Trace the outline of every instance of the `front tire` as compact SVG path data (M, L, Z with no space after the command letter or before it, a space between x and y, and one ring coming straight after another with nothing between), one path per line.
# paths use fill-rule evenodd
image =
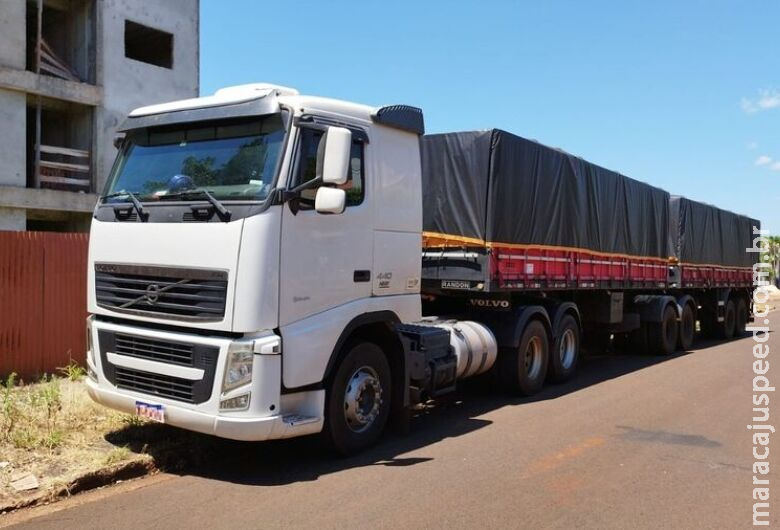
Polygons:
M545 326L539 320L532 320L526 326L517 348L501 348L497 364L499 384L506 392L530 396L537 393L542 389L547 373L549 358L549 340Z
M373 445L380 439L388 420L392 400L391 391L391 370L384 352L375 344L368 342L353 342L347 346L348 352L341 362L332 379L328 390L324 434L327 442L339 453L345 456L355 454Z

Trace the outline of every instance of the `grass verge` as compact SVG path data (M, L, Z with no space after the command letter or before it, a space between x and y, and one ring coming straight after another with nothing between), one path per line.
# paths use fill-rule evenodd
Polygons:
M0 512L38 498L45 499L56 493L61 494L78 487L79 480L88 475L103 471L112 465L120 467L131 462L151 466L153 459L148 455L134 453L105 439L105 433L122 430L127 424L127 417L94 404L87 395L82 380L83 374L75 365L63 368L63 377L46 376L34 384L21 384L12 373L0 386ZM17 489L20 480L31 489Z
M207 461L215 451L217 438L194 434L113 411L92 402L83 383L83 371L72 365L61 370L62 377L45 377L33 384L22 384L12 375L0 384L0 514L19 508L51 501L78 492L160 470L175 471ZM20 482L38 486L21 492L16 487Z

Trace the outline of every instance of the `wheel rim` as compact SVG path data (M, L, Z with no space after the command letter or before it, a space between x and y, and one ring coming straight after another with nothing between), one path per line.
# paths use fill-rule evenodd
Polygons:
M363 432L370 428L378 417L382 403L382 386L377 372L371 367L364 366L357 369L348 380L344 398L344 415L347 426L354 432Z
M574 331L566 328L561 339L559 351L559 356L562 367L567 371L573 364L576 353L576 340Z
M536 379L541 371L543 353L542 348L541 339L538 337L532 337L529 341L524 354L524 362L526 373L531 380Z

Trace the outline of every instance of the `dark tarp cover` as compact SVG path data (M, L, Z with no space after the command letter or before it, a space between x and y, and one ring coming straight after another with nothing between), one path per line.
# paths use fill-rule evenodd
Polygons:
M438 134L422 136L423 211L424 230L496 243L529 244L582 248L599 252L668 258L668 224L669 193L605 169L563 152L497 129L485 131Z
M752 247L753 239L759 235L753 235L753 227L760 229L760 222L713 206L678 196L672 196L670 200L670 230L672 255L678 258L682 263L709 264L743 267L751 267L758 257L756 253L748 253L745 249Z

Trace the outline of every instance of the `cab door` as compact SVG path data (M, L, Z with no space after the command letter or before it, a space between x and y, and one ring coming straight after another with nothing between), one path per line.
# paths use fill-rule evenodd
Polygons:
M343 187L347 194L346 206L342 214L319 214L313 209L317 188L305 190L300 198L289 201L283 206L280 262L280 327L349 302L371 296L373 273L373 221L369 197L366 193L365 159L369 152L367 137L357 129L353 131L350 163L347 182ZM294 162L288 185L290 189L315 178L318 149L326 129L316 125L299 127Z

